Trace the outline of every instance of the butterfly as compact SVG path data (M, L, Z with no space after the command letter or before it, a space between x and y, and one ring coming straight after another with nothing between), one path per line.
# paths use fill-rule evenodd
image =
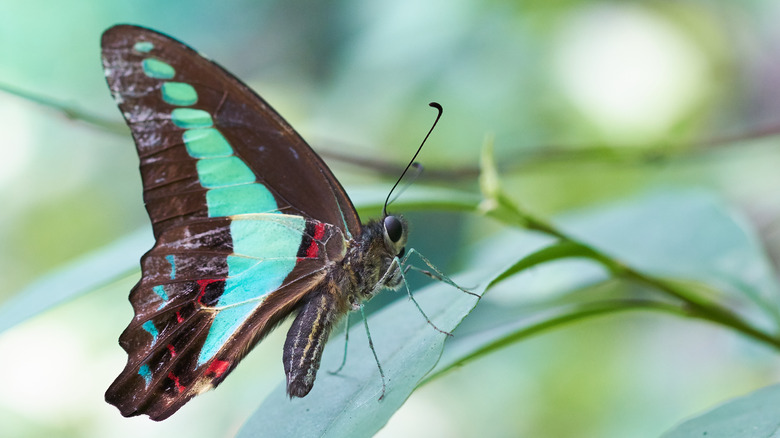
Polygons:
M135 315L118 340L129 356L126 366L104 395L124 416L147 415L156 422L169 417L195 396L220 384L246 354L286 317L295 315L284 345L283 360L289 397L305 397L313 387L325 342L336 321L384 288L397 289L403 281L402 263L409 230L405 218L383 212L383 218L363 224L344 189L320 157L304 141L262 98L224 69L181 42L148 28L117 24L102 35L102 59L108 85L132 133L140 160L143 197L157 243L141 259L142 277L129 294Z

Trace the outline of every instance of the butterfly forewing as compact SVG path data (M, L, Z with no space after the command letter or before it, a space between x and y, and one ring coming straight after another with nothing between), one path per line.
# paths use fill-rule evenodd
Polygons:
M348 235L358 235L361 228L359 218L342 187L323 162L288 124L263 100L231 74L185 45L165 35L135 26L120 25L105 31L102 41L103 62L109 86L133 134L141 161L145 200L157 236L166 226L194 217L208 217L207 202L211 200L216 216L230 210L221 208L231 200L243 201L249 211L264 207L262 191L255 189L227 189L213 193L207 200L207 186L219 188L227 184L255 179L271 193L280 211L312 218L339 226ZM241 160L252 172L248 173L231 156Z
M361 232L359 218L341 186L322 161L264 101L226 71L183 44L151 30L125 25L109 29L103 36L103 61L109 86L133 134L139 154L146 207L152 222L157 244L142 259L142 278L129 295L136 315L119 340L128 355L128 364L106 393L107 400L118 407L124 415L147 414L157 421L168 417L194 396L217 385L264 335L292 311L310 290L323 280L328 263L343 259L348 238Z

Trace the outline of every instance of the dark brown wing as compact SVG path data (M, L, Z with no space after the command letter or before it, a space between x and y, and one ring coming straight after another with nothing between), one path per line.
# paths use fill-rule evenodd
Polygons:
M323 279L328 263L343 258L347 239L361 232L360 220L343 189L319 157L261 98L223 69L176 40L145 28L124 25L111 28L103 36L103 60L108 84L132 132L140 157L145 201L157 242L142 259L143 277L130 294L136 316L119 339L128 356L127 366L106 392L106 399L127 416L145 414L156 420L167 418L195 395L219 384L243 357L266 334L298 305L301 299Z
M120 345L129 353L126 367L108 389L105 398L126 416L145 414L158 421L169 417L193 397L220 384L253 346L294 310L300 300L325 277L327 260L342 258L344 241L339 228L325 224L310 222L299 228L300 216L273 214L256 214L230 220L223 218L217 228L213 218L168 228L160 237L158 244L142 258L143 277L130 294L136 315L120 338ZM228 234L236 222L246 222L254 229L277 228L274 234L296 235L302 229L304 250L286 257L256 245L258 238L235 244L218 236ZM286 275L289 266L295 267Z
M261 98L243 83L221 67L175 39L154 31L136 26L118 25L107 30L102 36L102 56L108 84L133 134L141 161L145 201L157 237L166 227L195 218L208 216L206 189L200 184L195 158L188 154L183 137L188 128L202 126L199 109L209 115L213 126L233 149L235 155L246 163L256 177L273 195L281 212L300 215L339 226L346 236L358 235L361 229L359 217L344 190L323 161L285 121ZM210 142L221 142L222 138L199 138L191 141L208 147ZM199 134L208 137L208 132Z

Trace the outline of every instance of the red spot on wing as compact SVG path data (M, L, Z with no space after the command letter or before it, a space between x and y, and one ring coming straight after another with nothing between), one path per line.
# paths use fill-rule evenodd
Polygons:
M225 279L201 279L196 281L199 287L199 294L197 300L198 303L202 305L201 299L205 296L206 288L209 284L222 281L225 281Z
M305 258L317 258L319 249L318 242L324 236L325 228L325 223L318 222L315 226L314 234L310 245L307 249Z
M177 324L178 323L182 323L183 321L183 317L181 315L180 311L176 311Z
M323 238L324 236L325 228L325 224L321 222L318 222L315 227L315 232L314 239L319 240Z
M178 376L174 375L173 372L169 372L168 377L170 379L174 382L176 390L180 393L184 391L185 387L181 385Z
M175 357L177 353L176 352L174 347L172 344L168 344L167 347L171 354L171 357Z
M206 375L213 373L215 377L219 377L226 372L231 362L227 361L219 360L214 360L209 366L206 371Z

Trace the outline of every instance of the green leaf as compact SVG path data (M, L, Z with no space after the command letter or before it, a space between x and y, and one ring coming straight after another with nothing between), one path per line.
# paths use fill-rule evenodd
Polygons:
M409 396L439 359L446 336L432 328L409 300L400 300L368 317L373 341L387 380L387 392L380 402L381 380L362 324L355 324L350 331L347 365L338 375L331 375L326 371L336 369L342 360L344 335L336 337L326 347L318 377L311 393L304 398L290 400L286 395L284 382L277 387L250 418L239 433L239 437L293 436L322 437L370 436L380 429ZM436 326L447 331L453 330L476 305L478 299L441 283L437 283L415 293L415 297ZM482 276L473 274L459 280L466 283Z
M89 292L138 270L140 255L152 247L152 232L148 229L142 229L117 240L111 244L92 252L41 278L0 305L0 332L13 326L50 308Z
M757 236L741 217L719 199L711 194L695 190L682 191L677 190L659 192L626 200L614 205L568 216L558 222L566 233L629 266L645 274L663 278L699 282L726 294L728 298L710 294L707 299L728 302L730 308L739 309L757 324L774 330L780 323L779 289L771 266Z
M493 279L489 284L487 288L488 290L497 284L516 274L541 264L564 258L580 257L583 258L594 258L592 250L570 241L558 242L535 252L524 257Z
M660 311L680 315L684 315L684 310L679 306L650 300L630 299L614 299L571 304L558 303L543 309L538 308L519 310L512 321L507 321L506 312L489 305L479 307L470 317L476 319L473 325L484 326L482 330L461 332L456 330L455 337L448 342L444 353L434 369L426 378L425 383L465 363L545 331L590 318L628 311L647 310ZM487 321L493 321L492 325L483 324Z
M780 429L780 413L777 408L780 404L780 385L773 385L761 389L742 397L731 400L711 410L684 422L665 433L661 438L776 438Z
M419 185L409 186L392 204L392 211L421 210L475 211L481 200L478 194L455 189ZM362 212L371 211L381 211L389 189L388 185L379 185L375 186L362 186L349 190L350 197L356 207Z

